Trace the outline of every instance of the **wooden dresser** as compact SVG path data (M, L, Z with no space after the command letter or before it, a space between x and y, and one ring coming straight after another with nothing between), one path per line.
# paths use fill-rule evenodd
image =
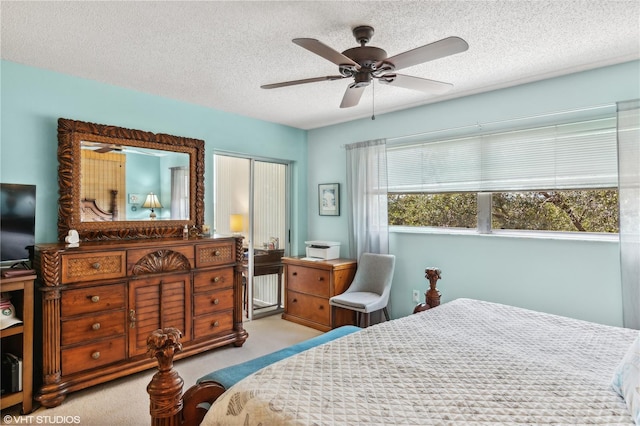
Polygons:
M285 267L285 308L282 318L323 331L327 331L343 325L355 325L355 312L338 308L332 308L329 304L329 298L342 293L349 287L355 275L357 264L356 260L342 259L315 261L304 260L300 257L283 257L282 261Z
M242 238L153 238L136 240L81 242L77 248L61 244L45 244L36 246L34 263L38 272L38 300L40 317L36 327L37 359L40 381L36 398L45 408L60 405L68 393L154 367L156 362L147 355L147 337L158 328L175 327L182 331L183 351L175 355L177 359L229 344L241 346L248 336L242 325Z
M0 278L0 292L7 293L11 296L11 301L16 311L16 317L22 320L22 324L13 325L0 331L2 353L11 353L22 360L22 377L21 390L6 393L0 397L0 410L18 404L22 404L22 414L28 414L32 412L33 404L33 394L32 390L33 380L33 328L34 298L34 285L35 275Z

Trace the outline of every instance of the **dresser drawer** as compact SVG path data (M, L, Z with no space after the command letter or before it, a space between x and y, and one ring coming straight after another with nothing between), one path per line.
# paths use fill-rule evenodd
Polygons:
M91 253L65 254L61 256L61 283L66 284L75 282L99 280L124 277L126 274L126 251L107 251L109 252Z
M194 321L194 338L199 338L226 332L232 331L233 323L233 311L226 311L201 317L197 317Z
M326 270L304 267L293 265L287 265L287 288L290 290L306 293L328 298L330 295L330 271Z
M132 249L127 251L127 267L129 275L134 276L139 276L156 273L178 271L187 271L192 269L194 252L193 247L180 245L167 248L152 247L140 249Z
M210 271L194 273L194 291L197 292L207 291L225 288L233 287L234 269L230 267L228 268L222 268Z
M195 257L196 255L195 263L197 268L235 263L236 259L235 252L235 243L231 241L227 242L211 243L197 245L195 251Z
M124 335L125 331L126 317L124 308L114 312L108 312L97 315L87 316L71 320L62 321L61 331L61 345L67 345L96 340L104 337L120 335Z
M197 316L223 310L229 310L233 308L233 292L232 288L227 290L217 291L206 293L202 293L195 296L194 307L194 315Z
M123 309L125 306L125 283L76 289L63 291L61 299L61 314L63 318L75 315L90 313L96 313L102 311L117 309Z
M123 336L118 338L106 340L76 347L62 350L62 375L68 375L81 371L95 368L125 359L125 337Z
M286 310L289 315L301 317L317 323L329 326L330 324L330 307L328 299L290 291L287 294L287 301Z

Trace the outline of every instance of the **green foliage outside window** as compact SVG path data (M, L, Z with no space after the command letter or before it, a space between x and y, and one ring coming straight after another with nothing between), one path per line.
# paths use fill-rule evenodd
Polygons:
M618 193L616 189L600 189L594 190L510 192L492 194L492 229L535 230L574 232L595 232L618 233ZM477 228L477 195L473 193L427 194L401 194L391 193L388 197L389 224L405 226L426 226L468 228Z
M454 227L461 228L475 228L477 223L477 198L475 193L429 194L412 193L408 194L395 194L389 193L388 198L389 225Z

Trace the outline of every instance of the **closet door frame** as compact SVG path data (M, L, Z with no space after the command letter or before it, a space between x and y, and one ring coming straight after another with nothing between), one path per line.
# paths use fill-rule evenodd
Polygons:
M288 256L290 249L290 235L291 237L290 225L291 211L292 165L291 161L236 153L216 150L214 153L214 166L215 164L215 156L233 157L249 161L248 180L249 184L248 193L248 210L247 239L246 244L248 248L247 277L245 290L248 306L246 312L248 320L277 313L282 311L282 309L277 309L273 312L266 312L265 315L255 315L253 303L254 297L253 287L254 278L253 274L254 268L254 247L261 242L255 242L254 222L255 212L254 198L255 194L255 166L256 162L260 162L278 164L285 166L285 209L284 232L285 238L279 242L279 248L284 249L284 256ZM216 225L220 223L215 217L216 213L217 187L220 183L215 179L216 174L214 169L214 217ZM280 288L281 300L284 305L283 295L283 288Z

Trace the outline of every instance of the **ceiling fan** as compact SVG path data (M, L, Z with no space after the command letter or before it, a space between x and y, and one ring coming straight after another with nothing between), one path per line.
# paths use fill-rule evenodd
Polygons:
M365 88L376 78L382 83L394 86L436 94L444 93L454 85L448 83L395 73L395 71L405 68L465 51L469 48L466 41L458 37L450 37L389 57L383 49L366 45L373 35L374 29L370 26L358 26L353 29L353 34L360 46L348 49L341 53L315 39L309 38L298 38L291 40L296 44L330 61L339 66L339 75L326 76L262 85L263 90L322 81L330 81L353 77L354 81L348 86L342 100L340 107L345 108L356 106L359 102Z
M142 149L134 149L115 144L103 143L99 142L81 141L81 146L86 147L98 153L119 152L132 153L150 156L154 156L159 157L164 156L163 154L154 152L154 151Z

